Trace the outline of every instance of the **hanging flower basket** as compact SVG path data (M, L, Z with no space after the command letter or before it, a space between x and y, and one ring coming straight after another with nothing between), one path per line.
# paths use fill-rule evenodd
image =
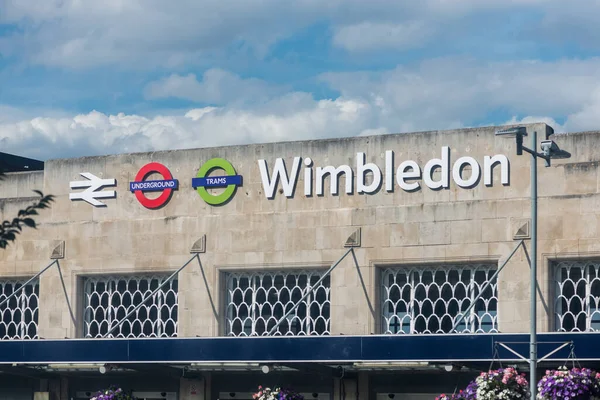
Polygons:
M573 368L569 370L565 367L562 367L557 370L548 370L538 383L538 393L537 398L541 400L567 399L572 400L595 400L600 399L600 374L592 370L585 368Z
M304 400L303 396L297 393L287 389L283 389L279 387L273 389L269 388L264 388L261 386L258 387L258 392L253 395L253 399L258 400Z
M493 370L486 373L482 372L479 377L469 383L465 390L455 394L449 395L443 394L437 397L436 400L526 400L529 395L528 384L524 374L520 374L513 368L502 368L497 370Z
M120 388L114 387L116 386L112 386L107 389L98 392L89 400L136 400L135 398L127 394Z
M447 394L442 394L434 399L437 400L467 400L465 396L465 391L461 390L457 393L449 395Z
M476 393L477 400L495 400L499 399L508 400L521 400L529 396L528 384L524 374L520 374L513 368L509 367L491 371L487 373L482 373L475 381L477 386Z

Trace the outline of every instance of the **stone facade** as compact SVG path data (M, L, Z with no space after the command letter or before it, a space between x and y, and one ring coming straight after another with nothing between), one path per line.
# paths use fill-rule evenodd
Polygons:
M60 265L74 310L81 310L81 277L85 275L158 271L173 272L189 259L192 245L206 234L206 252L200 254L208 288L196 261L188 266L179 275L179 336L218 336L224 333L222 272L244 270L328 267L345 253L345 240L361 227L361 247L355 250L361 276L348 256L331 274L331 333L348 335L380 333L379 268L394 265L472 262L501 262L517 244L513 237L530 217L530 156L515 156L515 141L494 136L495 128L481 128L328 140L266 144L132 154L47 161L43 172L9 174L0 186L0 215L6 219L31 202L31 189L40 189L56 196L56 202L38 217L38 230L26 229L15 244L0 253L0 277L31 277L48 263L51 250L62 240L66 245L66 254ZM599 192L600 132L552 135L559 146L573 154L570 159L554 160L548 169L539 163L539 277L539 331L552 331L554 299L550 261L567 258L592 258L600 255L600 196ZM372 194L357 194L357 153L366 153L366 163L374 163L384 170L387 150L394 150L394 169L404 160L414 160L422 169L429 160L441 157L443 145L450 148L450 187L433 191L420 180L421 188L411 192L400 189L394 176L393 191L387 191L385 175L380 189ZM339 194L330 195L329 178L324 181L325 195L304 195L304 163L299 171L298 184L293 197L286 197L279 186L273 200L266 197L257 160L264 159L272 171L276 158L285 158L288 174L296 157L311 158L314 166L350 165L354 173L353 194L345 193L344 177L340 179ZM529 332L529 269L526 253L520 248L499 276L499 331L504 332ZM73 338L82 336L81 315L76 312L77 326L71 320L57 269L52 267L40 277L39 335L44 338ZM217 157L227 159L244 179L231 201L221 206L210 206L192 189L191 180L205 161ZM128 188L142 166L153 161L163 163L179 181L179 188L164 207L154 210L144 208ZM505 155L510 161L510 184L500 184L500 167L493 170L493 186L485 185L482 178L473 188L460 188L452 178L452 166L459 157L472 156L484 170L484 156ZM117 180L116 199L103 199L107 207L94 207L83 201L69 201L69 181L82 180L81 171ZM528 132L537 131L540 141L552 130L544 124L526 125ZM463 179L473 171L469 168L463 169ZM440 179L440 170L435 170L432 179Z
M326 267L343 255L346 238L360 227L362 245L356 252L364 287L349 257L332 273L331 324L332 334L367 334L379 332L377 268L392 264L449 263L463 261L501 261L515 245L513 235L529 219L529 156L515 156L515 141L494 137L494 128L473 129L302 142L295 142L133 154L48 161L43 172L9 174L0 187L2 217L9 217L31 201L32 188L56 195L56 202L38 218L38 230L26 230L16 243L0 254L0 276L32 276L50 261L48 257L58 240L66 243L66 258L60 262L68 293L77 309L79 298L78 277L83 275L175 270L189 259L189 250L194 242L206 234L206 252L200 255L208 285L207 289L197 263L181 271L179 293L179 336L213 336L223 334L221 271L246 269L314 267ZM597 133L553 135L558 144L572 153L571 159L554 161L549 169L539 165L539 241L540 331L552 330L552 296L548 261L554 258L596 256L600 248L597 212L600 208ZM373 194L361 194L344 192L344 178L340 179L340 194L330 195L327 177L324 196L306 196L303 192L304 171L300 170L296 192L291 199L279 191L273 199L266 198L257 161L263 158L272 170L276 158L285 158L289 173L293 157L310 157L316 166L349 164L356 172L355 155L360 152L366 153L366 160L384 169L386 149L395 151L395 167L403 160L414 160L422 167L431 158L440 158L442 146L450 146L450 166L458 157L471 156L483 166L483 157L504 154L510 161L510 185L500 185L500 169L494 170L494 184L461 189L451 178L449 189L433 190L422 184L419 190L407 193L395 183L391 193L383 187ZM500 275L499 296L499 327L501 332L524 332L528 331L529 270L524 251L519 251ZM206 204L191 187L191 179L204 161L216 157L228 159L243 178L243 184L229 203L219 207ZM46 338L78 337L82 328L72 324L56 269L51 269L41 277L39 334ZM149 210L140 205L128 187L140 168L153 160L167 166L181 185L168 204L159 210ZM117 198L103 200L107 207L94 207L86 202L69 201L69 181L81 180L80 171L117 179ZM541 124L526 126L542 138L551 128Z

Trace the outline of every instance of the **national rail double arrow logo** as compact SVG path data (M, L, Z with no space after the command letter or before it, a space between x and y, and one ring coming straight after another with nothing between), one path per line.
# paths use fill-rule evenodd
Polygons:
M104 207L106 204L97 200L103 198L116 198L116 191L113 190L109 191L101 190L107 186L116 186L116 179L104 179L88 172L84 172L79 174L88 180L82 181L70 181L70 189L74 189L87 188L81 192L73 193L69 193L69 200L83 200L96 207Z

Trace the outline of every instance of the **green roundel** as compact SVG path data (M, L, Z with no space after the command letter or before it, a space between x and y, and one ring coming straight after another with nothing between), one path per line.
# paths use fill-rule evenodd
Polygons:
M204 186L198 186L196 190L202 199L207 203L211 205L220 205L228 201L232 197L236 190L237 184L233 183L227 185L222 193L217 195L210 194ZM208 174L215 169L221 169L225 171L226 176L233 177L237 176L234 168L230 162L222 158L213 158L204 163L197 173L197 178L207 178Z

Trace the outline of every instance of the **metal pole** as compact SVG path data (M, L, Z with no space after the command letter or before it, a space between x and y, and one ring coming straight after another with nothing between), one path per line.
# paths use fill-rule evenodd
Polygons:
M570 342L566 342L554 350L550 352L544 356L538 359L538 363L547 359L552 355L559 351L565 347L569 345L573 346L573 342L571 340Z
M1 302L0 303L0 307L10 300L13 297L22 290L31 282L36 279L44 272L47 270L57 262L57 260L53 260L50 264L43 269L34 276L24 283L20 288L16 290L9 296Z
M531 151L533 149L531 163L531 279L530 330L530 400L536 400L537 382L536 370L537 368L537 333L536 329L537 313L537 297L536 293L537 287L537 150L537 132L534 131L531 137Z
M64 280L62 272L60 267L60 263L56 260L57 267L59 274L63 290L68 307L70 314L74 327L77 327L76 319L72 308L70 303L69 298Z
M478 295L474 300L464 312L460 314L459 319L455 323L450 332L451 334L455 330L458 325L464 320L466 316L476 304L479 299L483 296L484 292L487 288L496 278L521 245L523 244L523 240L520 240L509 255L498 269L490 279L486 283L481 289Z
M150 299L153 296L167 284L174 277L190 263L196 258L199 257L197 253L175 272L174 272L161 284L149 295L145 298L132 310L103 336L103 339L107 337L121 325L133 314L140 308L144 305L146 301Z
M307 291L303 297L286 313L282 317L269 332L267 336L271 336L287 317L289 315L300 306L301 302L307 298L318 286L333 270L338 265L339 265L344 258L354 249L350 248L341 258L336 261L320 279L312 286L311 290Z

